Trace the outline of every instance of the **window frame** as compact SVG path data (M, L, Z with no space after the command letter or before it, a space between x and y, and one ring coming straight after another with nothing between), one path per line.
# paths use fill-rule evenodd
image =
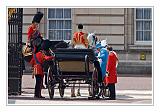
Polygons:
M64 14L65 13L63 13L63 18L49 18L49 14L48 16L49 12L49 9L55 9L55 10L59 8L47 8L47 39L56 41L60 41L57 39L50 39L49 36L49 30L53 30L51 31L57 30L61 30L65 31L66 30L70 30L71 32L71 39L67 40L63 40L65 41L70 41L72 38L72 8L62 8L63 10L63 12L64 12L64 9L71 9L71 18L64 18ZM65 21L66 20L70 20L71 22L71 29L50 29L49 26L49 21L51 20L56 20L54 21L60 20ZM60 39L62 40L64 39ZM56 13L55 12L55 14L56 14ZM56 23L57 25L57 22ZM63 24L64 26L64 23Z
M151 14L152 12L151 19L136 19L136 9L138 8L134 8L134 44L137 45L152 45L153 35L153 8L151 8ZM151 21L152 23L152 24L151 28L152 26L151 33L152 36L150 41L143 41L145 40L141 41L137 41L136 38L136 30L137 32L136 26L137 20L147 21ZM146 30L143 29L142 31L144 32ZM150 8L151 7L146 7L146 8ZM145 9L145 8L141 8L144 9Z

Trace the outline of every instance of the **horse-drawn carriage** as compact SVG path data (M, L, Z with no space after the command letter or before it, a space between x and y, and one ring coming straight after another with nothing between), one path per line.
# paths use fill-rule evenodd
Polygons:
M91 88L91 96L93 97L97 94L99 89L98 82L98 69L96 66L95 62L96 58L93 49L75 49L63 48L57 49L58 48L54 49L54 53L50 48L52 56L53 55L55 55L55 60L54 58L52 65L51 63L48 69L48 89L50 98L53 99L55 86L58 85L60 96L63 97L64 95L64 89L69 86L65 86L71 82L80 81L82 81L83 80L85 84L89 84ZM50 42L43 40L38 29L30 34L31 36L29 42L30 40L30 49L27 45L25 49L24 47L24 52L23 54L27 53L27 55L24 55L24 59L28 60L28 61L32 59L33 56L37 61L36 56L33 55L33 51L38 51L45 48L48 49L48 47L52 47L49 44ZM34 17L32 22L39 23L43 16L43 13L39 12L37 12L37 13ZM96 45L96 42L97 40L94 34L94 33L90 35L89 35L86 40L89 40L89 43ZM80 25L79 29L83 29L83 25ZM44 44L46 41L48 44ZM32 26L31 29L32 31Z
M98 94L99 90L99 83L98 85L99 79L103 78L98 75L100 71L100 66L98 65L97 67L97 62L100 63L97 61L96 60L95 51L92 49L79 49L69 48L68 44L63 41L49 41L50 45L47 46L47 50L49 46L50 54L55 56L55 59L51 61L51 63L47 67L48 71L47 75L48 85L48 90L50 98L51 99L53 99L56 86L58 85L59 93L62 98L64 96L64 92L66 87L73 87L70 85L75 84L88 84L90 96L93 97L94 97ZM28 56L27 56L23 59L28 59ZM49 43L45 44L46 45Z
M91 97L95 97L96 94L98 94L99 87L98 84L98 73L97 69L94 64L94 62L96 58L93 50L91 49L77 49L63 48L59 48L54 51L55 59L53 64L49 66L48 71L48 88L50 99L53 99L54 94L55 86L58 85L59 93L62 98L64 96L64 92L66 87L72 87L69 85L77 82L75 81L79 81L78 84L81 82L81 84L89 84L90 86Z

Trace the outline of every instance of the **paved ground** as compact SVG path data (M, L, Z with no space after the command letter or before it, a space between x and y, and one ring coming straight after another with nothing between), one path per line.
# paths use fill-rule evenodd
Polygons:
M70 97L70 88L65 89L65 93L64 98L61 98L59 95L58 89L55 90L55 95L53 100L50 100L49 98L47 89L43 89L42 94L47 98L43 99L37 99L33 98L34 94L34 81L31 77L30 75L24 75L22 81L22 91L23 91L22 95L18 96L9 96L8 103L10 105L16 104L17 105L152 105L152 78L150 77L119 77L118 79L119 81L116 86L117 94L117 100L113 101L105 100L106 99L94 100L88 100L88 93L87 88L82 88L81 91L81 97L77 97L73 98Z

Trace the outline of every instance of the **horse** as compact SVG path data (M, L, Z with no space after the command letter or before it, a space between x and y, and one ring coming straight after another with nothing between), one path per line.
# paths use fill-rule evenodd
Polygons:
M95 48L96 45L98 40L97 35L96 37L95 33L89 33L88 31L88 36L87 37L89 44L89 48Z

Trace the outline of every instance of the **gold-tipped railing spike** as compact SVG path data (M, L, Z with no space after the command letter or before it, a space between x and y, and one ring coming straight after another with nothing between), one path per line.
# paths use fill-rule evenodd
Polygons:
M8 8L8 18L10 18L12 14L14 14L16 12L16 8Z

